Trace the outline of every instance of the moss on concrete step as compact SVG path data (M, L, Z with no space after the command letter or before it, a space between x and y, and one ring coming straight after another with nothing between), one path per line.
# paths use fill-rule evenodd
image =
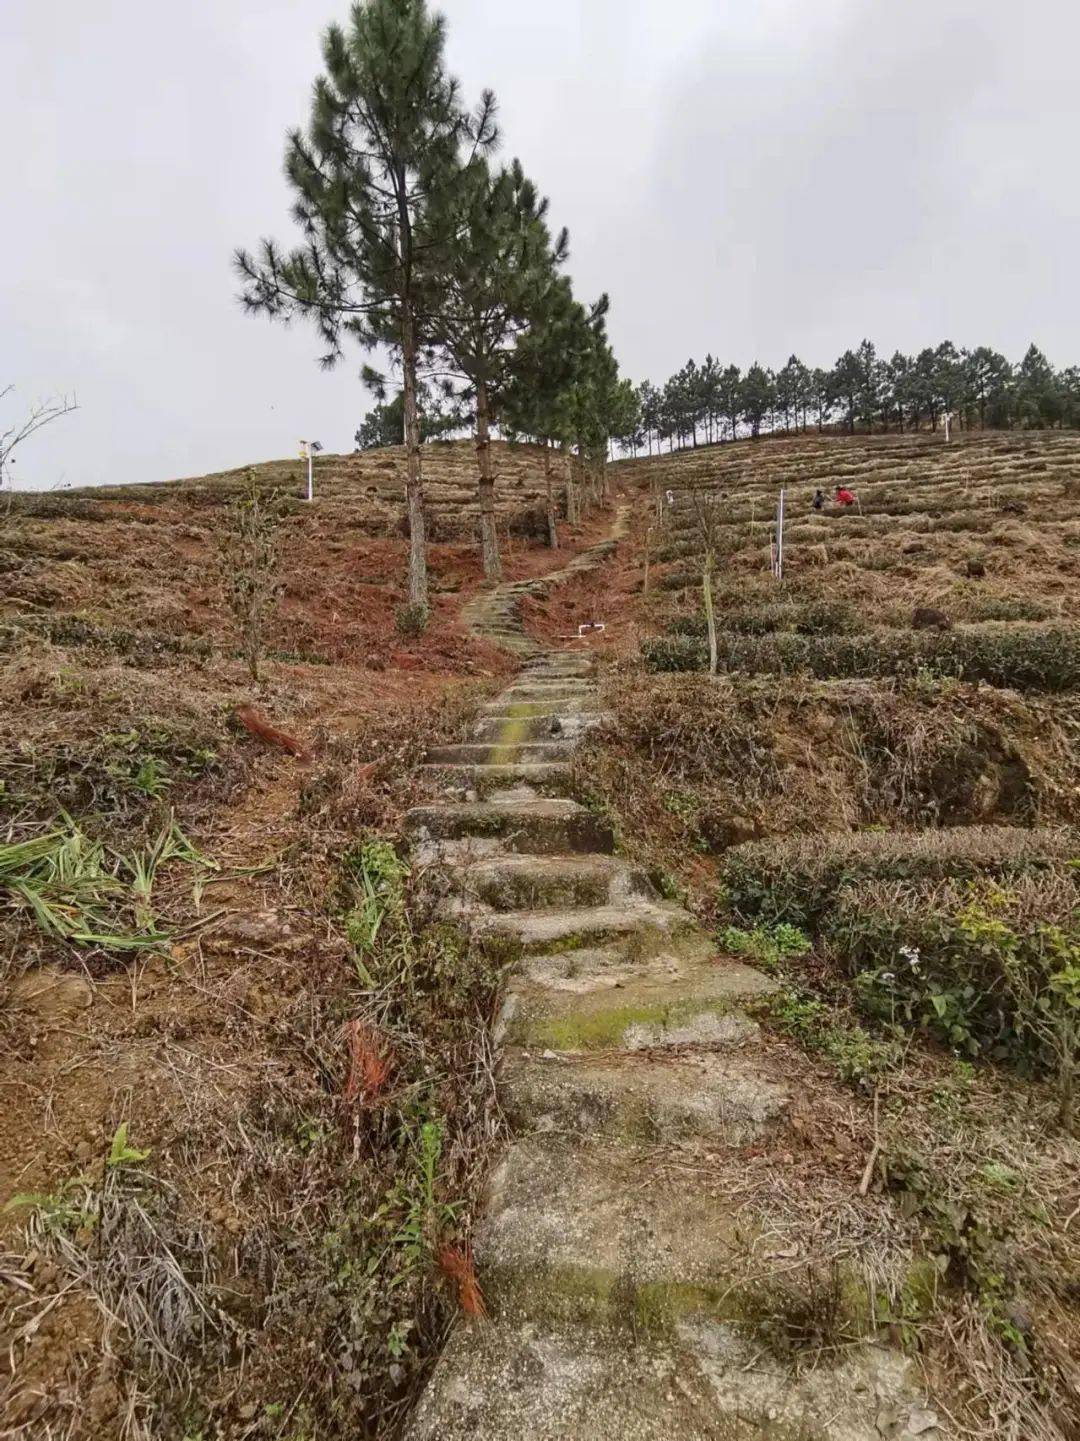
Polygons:
M735 1045L757 1036L759 1028L739 1009L744 1003L775 988L775 983L751 967L714 958L703 938L691 935L682 941L662 941L647 955L636 955L624 944L623 949L604 948L559 956L546 953L527 962L525 976L513 986L507 1032L509 1041L527 1048L590 1052L614 1048L636 1050L698 1043Z
M584 852L613 853L614 836L608 823L572 801L560 799L542 799L505 804L475 802L418 807L406 814L405 833L416 839L496 838L509 850L516 853L548 854L564 852Z
M538 1136L515 1140L492 1178L488 1213L475 1234L475 1254L488 1303L503 1317L598 1324L656 1335L671 1335L678 1323L695 1318L743 1328L764 1346L786 1353L813 1342L824 1325L834 1342L850 1342L871 1333L877 1323L868 1289L856 1263L831 1268L826 1274L808 1262L801 1266L764 1243L766 1224L744 1205L732 1205L723 1188L711 1189L704 1164L677 1180L658 1160L656 1149Z
M596 712L595 696L585 695L580 697L557 699L544 697L539 699L517 701L510 697L498 699L481 707L481 715L513 720L543 717L558 717Z

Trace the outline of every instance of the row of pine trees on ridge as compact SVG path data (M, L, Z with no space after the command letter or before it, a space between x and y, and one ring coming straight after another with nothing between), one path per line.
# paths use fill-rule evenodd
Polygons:
M910 357L897 350L889 359L880 358L872 341L864 340L855 350L847 349L830 369L810 368L795 355L777 372L755 363L743 374L735 365L724 366L709 354L701 364L691 360L660 388L646 381L636 389L637 408L633 426L615 438L626 451L672 449L738 437L841 426L851 433L937 429L947 414L959 427L1026 428L1080 427L1080 366L1057 371L1033 343L1017 365L991 348L959 349L949 340Z

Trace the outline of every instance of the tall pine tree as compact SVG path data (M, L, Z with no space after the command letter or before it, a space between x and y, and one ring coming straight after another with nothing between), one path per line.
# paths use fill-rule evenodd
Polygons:
M439 262L430 268L432 342L451 375L464 384L463 396L474 403L482 558L485 578L496 581L501 575L494 497L494 472L490 434L512 373L516 340L531 327L543 323L549 295L557 285L557 270L568 254L565 229L552 241L546 222L547 204L517 162L493 176L480 164L454 194L445 214L436 211L432 217L438 229L455 233L455 245L439 249Z
M410 539L408 585L410 603L426 612L428 597L416 364L426 341L423 272L454 239L453 233L439 233L427 220L497 139L493 96L487 91L471 116L462 104L458 83L445 72L443 19L430 13L425 0L363 0L352 7L347 27L330 25L323 38L324 73L316 81L309 129L288 136L285 170L296 197L292 213L303 231L304 244L286 253L264 240L256 256L240 250L234 260L244 283L243 300L248 309L286 320L299 315L314 321L326 345L323 364L336 364L349 337L366 349L387 344L401 366L407 460L407 504Z

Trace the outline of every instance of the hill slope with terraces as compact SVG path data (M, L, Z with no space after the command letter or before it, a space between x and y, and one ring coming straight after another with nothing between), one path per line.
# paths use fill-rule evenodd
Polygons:
M269 461L203 476L160 482L20 496L15 503L33 513L48 515L67 502L70 510L76 502L151 505L184 505L198 510L218 506L236 494L249 470L266 489L302 498L306 495L306 461L296 458ZM406 453L404 445L344 454L320 454L314 463L315 485L321 501L331 508L341 507L349 527L374 536L399 533L404 512ZM476 448L471 440L429 442L421 451L430 539L441 540L472 536L478 521ZM514 534L544 534L545 475L543 450L535 445L492 442L496 509L501 525ZM565 465L557 461L552 472L557 511L565 515Z
M749 599L778 598L767 567L779 489L786 490L785 591L853 602L866 620L886 624L906 624L916 604L941 608L956 622L1043 620L1077 615L1080 558L1080 435L1065 433L962 434L946 444L942 436L807 437L731 445L619 465L623 482L674 498L653 535L664 560L686 557L700 547L693 494L715 495L720 585L731 574L758 587ZM856 505L841 510L830 499L838 484L855 492ZM824 512L814 512L810 503L818 487L830 498Z

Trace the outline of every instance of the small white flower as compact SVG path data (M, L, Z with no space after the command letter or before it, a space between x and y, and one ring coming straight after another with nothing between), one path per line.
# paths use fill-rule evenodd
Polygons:
M916 947L908 946L900 946L900 954L908 964L910 968L915 974L919 974L921 962L920 952Z

